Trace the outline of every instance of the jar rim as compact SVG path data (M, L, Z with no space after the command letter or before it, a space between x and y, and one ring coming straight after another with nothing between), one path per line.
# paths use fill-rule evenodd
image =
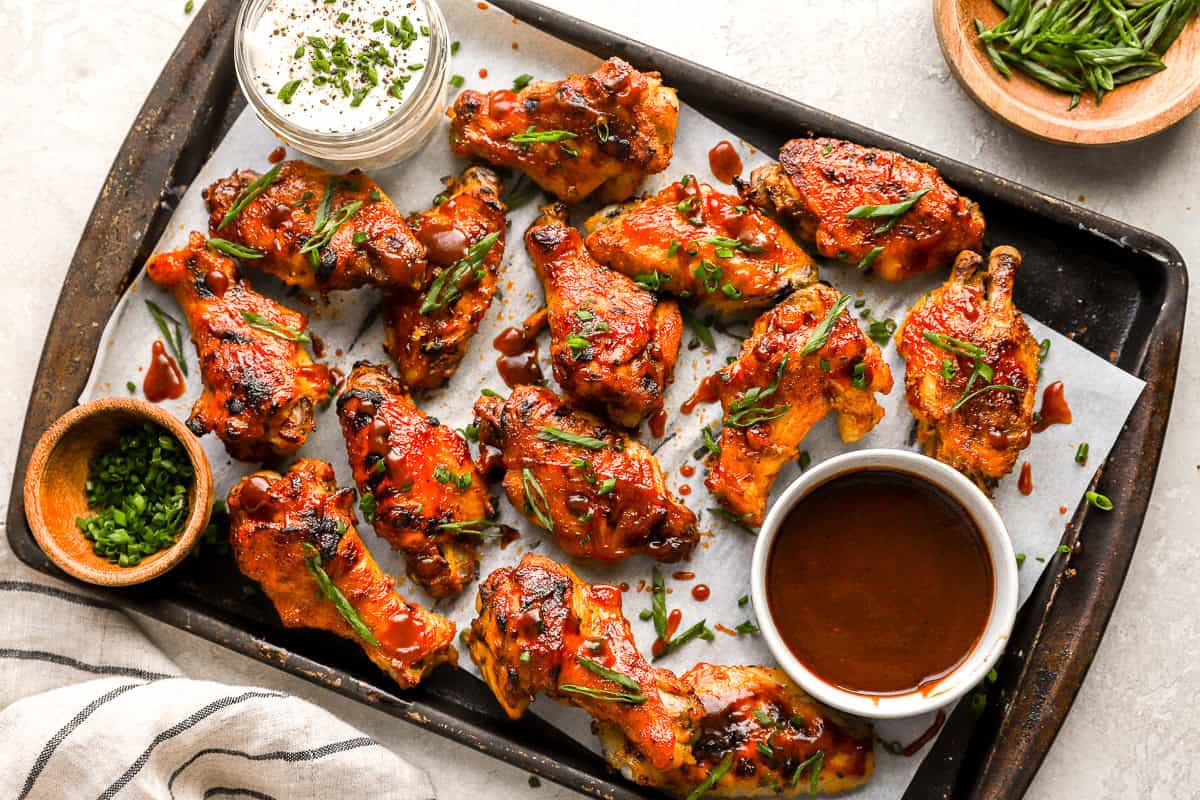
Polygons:
M253 79L249 51L249 32L270 0L246 0L240 7L235 23L234 42L235 73L240 88L248 103L267 127L302 150L307 146L321 149L343 147L368 150L383 144L386 139L425 120L440 96L448 60L449 36L445 19L438 4L432 0L413 0L424 9L428 21L430 46L425 65L409 96L395 112L368 126L341 132L323 132L297 124L277 111ZM347 157L355 157L357 153L347 153Z

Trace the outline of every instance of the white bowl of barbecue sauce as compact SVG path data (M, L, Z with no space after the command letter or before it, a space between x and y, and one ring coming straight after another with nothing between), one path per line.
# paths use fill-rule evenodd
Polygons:
M236 72L241 91L262 122L291 147L342 168L374 169L393 165L415 154L425 145L445 115L450 44L444 16L432 0L244 0L236 20L234 50Z
M879 719L913 716L947 706L981 683L1004 651L1013 625L1018 601L1017 565L1007 531L997 511L982 491L954 469L922 455L904 451L877 449L841 454L808 470L787 488L768 513L757 540L752 565L752 595L762 634L779 665L816 700L852 714Z

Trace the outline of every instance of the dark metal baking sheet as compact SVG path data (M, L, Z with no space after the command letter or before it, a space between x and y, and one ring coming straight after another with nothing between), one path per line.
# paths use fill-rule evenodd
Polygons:
M1016 301L1023 310L1146 381L1148 385L1097 479L1098 489L1114 500L1115 511L1103 515L1081 505L1068 527L1064 543L1086 545L1069 560L1077 575L1069 578L1060 559L1046 571L1022 613L987 711L978 717L963 705L952 716L904 798L1018 798L1024 793L1060 727L1090 664L1116 600L1147 508L1166 428L1177 370L1187 289L1186 269L1177 250L1164 239L750 85L525 0L501 0L500 5L524 21L601 56L620 55L642 69L659 69L687 102L768 153L795 135L829 135L898 151L936 165L947 180L981 203L988 218L990 240L1016 245L1026 256ZM34 382L20 443L7 523L9 542L20 559L45 573L64 577L36 546L25 520L20 484L37 437L80 396L96 353L99 335L122 293L151 252L178 199L244 106L233 78L232 33L238 0L208 0L162 71L113 163L67 273ZM149 585L114 594L113 600L582 792L616 800L648 797L645 792L611 773L595 755L537 718L508 722L481 681L461 670L441 670L415 691L398 692L353 644L313 632L285 630L260 594L243 591L245 581L227 560L201 558Z

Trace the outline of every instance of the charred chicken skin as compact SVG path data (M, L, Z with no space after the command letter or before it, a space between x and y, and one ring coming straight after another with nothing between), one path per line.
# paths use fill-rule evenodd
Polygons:
M664 771L647 762L616 726L602 723L596 726L608 762L640 785L658 787L684 798L722 767L727 767L704 797L807 796L814 792L829 793L845 791L864 784L874 772L873 733L868 726L821 707L779 670L757 666L722 666L700 663L679 678L685 688L694 693L704 708L697 741L690 747L692 756L679 767Z
M635 428L643 418L663 409L663 393L672 381L682 333L682 319L676 301L658 298L625 276L597 264L586 252L580 232L568 224L565 205L549 204L525 235L526 246L544 288L551 339L550 349L554 378L573 402L579 406L604 409L615 423Z
M846 307L850 298L820 282L800 290L756 320L750 337L743 343L739 358L702 383L691 403L720 399L724 412L719 453L710 456L706 485L722 504L748 524L756 526L762 522L771 486L783 466L797 457L797 447L811 428L832 409L838 413L838 430L843 442L855 442L877 425L884 412L875 399L875 392L890 393L894 381L877 345L864 334Z
M498 271L504 254L506 208L499 198L502 186L499 177L487 167L472 166L458 179L449 178L437 206L409 218L408 223L427 252L431 275L422 290L397 290L386 293L383 302L386 338L385 348L398 365L400 380L413 391L434 388L444 383L457 369L496 292Z
M597 261L628 276L647 287L697 301L722 313L759 309L777 303L791 291L817 281L817 266L780 226L736 196L723 194L687 175L648 199L602 210L587 221L587 249Z
M933 167L890 151L868 148L838 139L791 139L780 151L779 162L753 171L746 194L754 203L794 225L800 238L814 242L821 255L866 267L890 281L901 280L948 264L960 250L981 248L985 222L979 207L950 188ZM913 200L920 193L910 208L892 206Z
M187 319L198 355L204 388L186 424L199 437L212 430L222 440L231 456L240 460L263 461L295 453L312 433L316 404L328 401L332 378L326 366L314 363L299 339L307 324L305 316L255 292L240 276L234 261L207 246L204 235L193 231L186 248L153 256L146 267L153 282L170 291Z
M616 561L637 553L662 561L676 561L689 555L698 540L695 515L670 494L657 460L643 445L588 413L573 410L549 389L523 385L513 390L507 400L496 396L483 396L476 402L476 417L481 443L499 448L506 470L503 483L511 503L533 523L553 533L564 550L576 557Z
M332 466L316 459L301 459L284 475L264 470L245 477L229 491L230 541L239 569L263 588L286 626L321 629L358 642L370 659L402 687L413 687L439 663L457 663L454 622L406 600L394 590L394 580L380 569L356 531L352 489L337 489Z
M527 554L517 567L496 569L480 586L477 601L478 614L466 635L467 646L484 679L511 718L520 718L539 691L558 701L580 707L602 725L617 730L654 769L669 770L682 766L690 757L689 750L702 710L698 701L669 670L653 668L638 651L628 623L622 614L621 590L616 586L584 583L570 568L542 556Z
M645 176L663 171L671 160L678 110L675 90L663 85L659 73L641 73L619 58L610 58L591 74L570 76L562 81L533 81L517 93L506 90L483 93L469 90L461 92L448 113L451 118L451 144L456 155L483 159L491 164L522 169L537 185L572 204L594 193L604 202L618 202L631 197Z
M1012 470L1020 452L1030 443L1036 397L1039 346L1012 299L1015 274L1022 260L1017 249L1003 245L992 250L985 269L982 256L970 251L960 254L946 283L916 303L896 334L898 350L904 360L907 402L917 422L917 437L925 453L958 469L986 489Z
M413 403L404 387L381 366L359 361L353 369L338 400L338 412L350 462L366 519L377 533L405 555L408 575L436 598L457 595L475 578L477 566L476 544L487 529L494 510L487 487L471 459L466 444L452 429L427 415Z
M210 233L263 254L247 262L300 289L319 291L342 290L371 285L387 288L418 288L424 284L427 268L425 251L400 213L373 180L357 169L339 176L302 161L284 161L262 176L250 170L240 170L208 187L203 194L210 212Z

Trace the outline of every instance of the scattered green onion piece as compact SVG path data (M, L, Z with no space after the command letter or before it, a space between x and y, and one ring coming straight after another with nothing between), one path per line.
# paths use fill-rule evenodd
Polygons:
M311 338L301 331L274 323L257 313L244 310L239 313L250 327L264 331L282 339L302 343L311 343Z
M380 643L345 596L332 581L323 567L320 552L311 544L303 541L301 548L306 563L310 571L316 579L324 596L331 601L348 624L362 640L375 647L379 647Z

